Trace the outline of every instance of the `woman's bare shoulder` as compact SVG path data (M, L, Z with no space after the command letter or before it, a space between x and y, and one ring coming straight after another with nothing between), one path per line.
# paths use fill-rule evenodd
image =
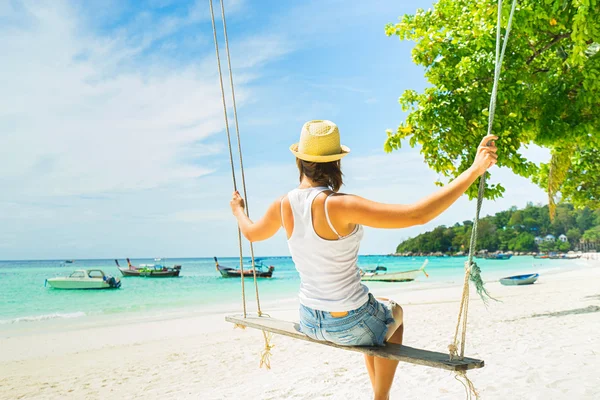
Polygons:
M355 194L349 193L344 193L336 192L338 193L333 193L332 197L332 201L334 199L340 202L354 201L358 199L362 199L363 198Z
M354 194L348 193L342 193L338 192L332 194L329 198L329 203L334 207L339 209L343 209L349 207L354 207L357 203L364 199Z

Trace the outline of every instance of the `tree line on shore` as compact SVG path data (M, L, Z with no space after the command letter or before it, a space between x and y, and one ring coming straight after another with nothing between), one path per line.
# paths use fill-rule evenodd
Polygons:
M589 208L576 209L570 204L560 204L556 209L556 214L554 220L550 221L548 206L529 203L523 210L513 206L508 210L480 219L478 227L478 240L476 250L525 252L543 252L579 250L585 246L600 247L600 210L593 210ZM399 244L396 249L396 253L454 253L468 251L469 241L473 225L473 221L464 221L449 227L442 225L437 227L433 230L408 239Z

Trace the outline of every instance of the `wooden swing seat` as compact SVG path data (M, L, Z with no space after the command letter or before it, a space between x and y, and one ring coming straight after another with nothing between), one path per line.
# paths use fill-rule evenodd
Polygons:
M453 371L464 371L484 367L484 361L466 357L462 360L449 360L449 354L414 348L407 346L389 343L382 347L344 346L339 345L329 342L313 340L300 332L298 323L276 319L269 317L264 317L248 316L245 318L241 315L232 315L224 317L226 321L242 326L261 330L298 339L329 346L362 353L372 356L396 360L409 363L448 370Z

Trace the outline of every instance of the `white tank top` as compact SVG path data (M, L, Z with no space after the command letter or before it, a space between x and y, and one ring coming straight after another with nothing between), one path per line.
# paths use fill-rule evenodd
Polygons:
M327 240L318 236L314 229L312 219L312 202L318 194L331 189L325 187L295 189L287 194L294 218L294 227L288 245L292 258L301 279L299 298L301 304L312 309L330 312L341 311L350 311L358 308L368 300L369 289L361 283L361 279L357 262L360 243L363 236L363 228L358 224L355 231L345 237L341 237L330 222L327 210L327 198L324 203L326 219L332 231L338 235L339 240Z

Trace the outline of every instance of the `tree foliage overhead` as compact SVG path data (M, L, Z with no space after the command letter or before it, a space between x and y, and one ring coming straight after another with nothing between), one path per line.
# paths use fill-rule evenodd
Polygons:
M562 204L558 205L555 218L552 222L549 217L548 206L535 206L530 203L525 208L520 210L515 207L481 219L479 223L479 238L476 250L487 249L488 251L507 250L522 252L541 251L567 251L578 246L580 238L591 242L600 241L600 210L593 211L588 208L576 209L570 204ZM396 253L402 253L410 252L417 253L449 252L454 253L461 251L467 252L472 228L472 221L466 221L462 224L458 223L451 227L439 226L432 231L424 233L404 241L397 246ZM569 242L565 243L558 241L536 245L535 236L544 237L548 234L552 234L557 238L562 234L566 234Z
M558 192L562 201L572 202L576 207L600 208L600 0L519 0L516 11L501 74L493 132L500 137L498 165L510 168L516 174L529 178L548 191L551 212ZM430 167L447 178L455 177L470 166L478 143L486 133L489 101L493 82L497 2L492 0L439 0L430 11L417 10L416 14L402 16L399 23L386 25L386 35L416 42L412 55L413 61L425 68L425 76L430 84L422 93L407 89L398 100L408 115L395 132L389 131L385 146L387 152L400 148L405 139L411 147L420 146L422 154ZM549 163L538 166L519 153L523 146L534 144L550 149L552 157ZM486 198L497 198L505 191L501 185L488 185ZM509 6L503 11L503 28L508 21ZM469 196L476 196L476 186L469 189Z

